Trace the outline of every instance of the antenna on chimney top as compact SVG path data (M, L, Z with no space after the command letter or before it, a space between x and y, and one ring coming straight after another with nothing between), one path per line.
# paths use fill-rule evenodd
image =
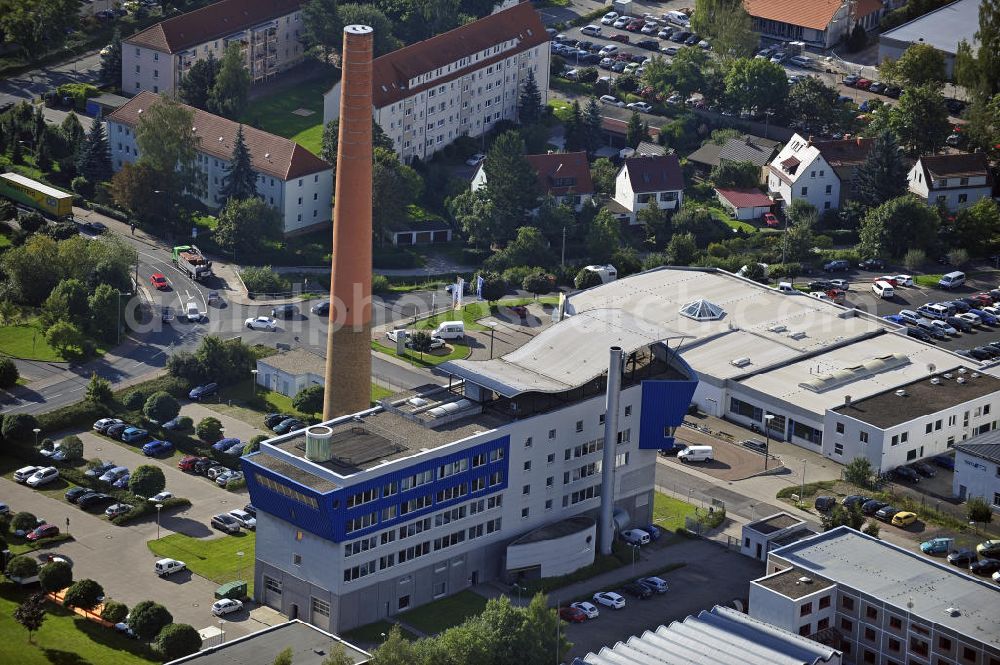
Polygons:
M936 365L932 363L928 363L927 366L927 372L933 374L936 370Z

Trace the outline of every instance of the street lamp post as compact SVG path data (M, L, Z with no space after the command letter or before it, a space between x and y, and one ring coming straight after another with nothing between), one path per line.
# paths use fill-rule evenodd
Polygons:
M803 502L804 496L805 474L806 476L807 460L802 458L803 468L801 482L799 499L800 503Z
M496 325L496 322L488 322L487 324L490 328L491 335L490 338L490 359L493 360L494 346L494 338Z
M243 550L235 552L238 559L238 566L237 579L240 580L242 579L242 563L244 554Z
M765 420L765 433L766 437L765 450L765 463L764 468L765 472L768 468L769 454L769 440L770 424L774 417L774 414L767 414L764 416Z
M641 547L637 544L632 544L630 545L632 552L632 574L635 575L635 567L637 552Z
M259 370L257 369L251 369L250 371L252 375L253 379L252 383L253 383L253 395L255 398L256 390L256 381Z
M157 512L157 541L160 537L160 512L163 506L162 502L155 505Z
M517 603L519 607L521 604L521 594L522 588L520 584L514 583L511 587L517 592Z
M37 427L33 429L34 434L35 446L37 449L38 445L38 436L41 431L41 429Z

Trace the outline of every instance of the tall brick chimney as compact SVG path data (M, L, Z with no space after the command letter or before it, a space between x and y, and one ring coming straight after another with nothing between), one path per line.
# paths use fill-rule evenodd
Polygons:
M330 322L325 373L325 396L323 418L328 419L366 409L370 406L371 374L370 329L371 323L372 232L372 88L373 28L361 25L348 25L344 29L337 174L333 218L333 227Z

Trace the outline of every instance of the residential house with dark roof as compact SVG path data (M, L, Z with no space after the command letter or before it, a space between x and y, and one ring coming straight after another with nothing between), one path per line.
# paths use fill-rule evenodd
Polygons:
M373 93L374 119L392 141L396 152L406 164L416 158L427 159L462 135L477 137L490 130L500 120L516 121L520 94L529 71L533 73L544 104L547 98L549 75L548 35L538 13L529 2L523 2L460 27L376 58L373 64ZM338 117L341 87L339 81L324 96L324 124Z
M953 495L961 500L976 496L983 497L995 512L1000 512L1000 430L991 430L955 445L955 472L953 478Z
M244 125L244 139L250 154L252 167L256 174L257 192L262 199L282 214L285 234L301 232L329 224L331 220L333 188L332 166L293 141ZM202 202L212 209L222 206L221 193L228 177L239 124L193 107L184 106L193 114L192 131L198 142L196 165L204 176ZM113 169L118 172L126 163L134 163L139 156L135 130L143 114L160 99L159 95L143 91L106 117Z
M934 206L944 206L947 210L955 212L971 206L981 199L990 197L993 184L987 157L984 153L965 153L957 154L923 155L908 173L909 190L928 204Z
M536 173L538 181L538 189L542 196L552 196L558 203L570 206L579 213L583 206L592 200L594 189L586 152L581 152L527 155L526 159ZM471 188L473 192L487 185L484 165L480 165L472 181Z
M767 166L781 147L782 142L748 134L737 137L733 137L728 139L721 145L713 141L709 141L689 155L687 159L700 171L707 174L714 168L724 162L739 162L748 161L758 166L761 170L761 183L766 181Z
M228 44L239 43L253 84L269 80L303 60L301 0L220 0L202 8L169 18L122 40L122 93L129 95L144 91L156 93L170 93L176 90L181 80L195 62L212 57L220 60Z
M744 0L744 5L752 20L753 30L764 38L785 42L800 41L811 47L827 50L839 43L858 22L867 30L874 30L885 10L882 0L771 0Z
M672 154L661 156L644 156L625 159L621 168L616 177L614 198L607 206L620 219L627 220L629 224L638 224L637 215L639 210L654 205L661 209L672 211L678 210L682 202L684 183L682 171L677 156Z
M804 200L815 206L820 213L826 210L838 209L850 195L856 170L864 161L871 148L872 139L857 138L826 141L817 141L795 134L768 166L768 191L776 200L780 198L785 208L796 200Z

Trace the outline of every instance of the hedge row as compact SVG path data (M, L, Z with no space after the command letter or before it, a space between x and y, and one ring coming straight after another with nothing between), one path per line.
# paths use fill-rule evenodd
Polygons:
M150 501L139 500L135 505L134 509L128 513L115 518L111 521L116 525L123 526L137 519L156 513L156 504ZM185 498L175 497L159 503L165 509L181 506L187 507L191 506L191 501Z

